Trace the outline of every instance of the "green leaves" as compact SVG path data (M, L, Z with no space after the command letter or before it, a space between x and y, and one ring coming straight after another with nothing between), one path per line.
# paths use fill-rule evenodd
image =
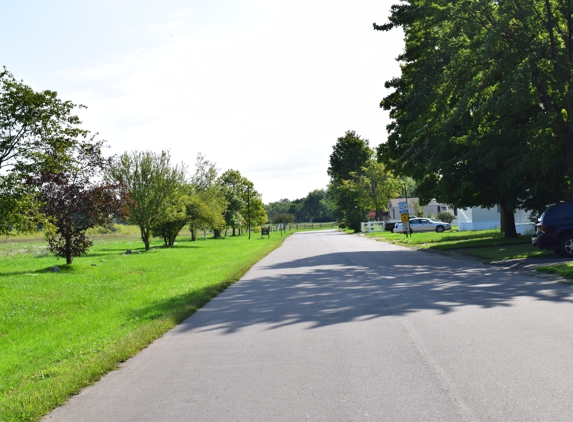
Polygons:
M43 170L56 170L63 167L69 158L68 152L71 146L75 145L77 137L86 138L89 132L80 128L81 123L78 117L72 113L77 106L71 102L59 99L56 92L48 91L37 92L22 82L17 80L5 68L0 77L0 168L23 173L36 172Z
M392 10L391 24L405 29L405 53L399 58L402 62L402 76L385 84L395 91L382 100L381 106L388 110L393 121L388 127L388 142L378 147L379 159L399 174L411 176L418 182L417 192L422 202L432 198L461 207L498 205L512 212L517 207L536 209L553 200L563 199L565 163L563 156L568 144L573 143L573 131L563 129L571 111L567 101L572 64L562 59L572 56L573 51L567 51L564 35L571 32L571 2L536 1L521 3L484 0L452 2L409 0ZM567 154L569 174L573 175L573 146L570 160Z
M46 218L39 213L40 204L37 199L37 186L31 183L31 179L43 173L57 173L67 169L73 158L75 150L89 132L80 128L80 119L72 113L77 106L71 102L59 99L56 92L46 90L38 93L21 81L16 80L13 75L4 68L0 76L0 234L7 235L15 232L28 233L37 231L39 227L47 224Z
M185 166L171 165L170 155L168 151L163 151L159 154L151 151L133 151L119 156L107 171L106 179L119 182L129 194L127 205L128 213L128 220L139 226L143 242L147 251L149 247L149 239L152 227L157 227L170 220L172 209L185 192Z

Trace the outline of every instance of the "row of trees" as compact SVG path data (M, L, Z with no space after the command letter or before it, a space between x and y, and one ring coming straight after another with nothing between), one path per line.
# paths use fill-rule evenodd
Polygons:
M105 179L110 183L117 183L127 192L126 209L127 221L140 227L141 237L147 251L150 248L150 236L163 238L165 246L172 246L179 232L188 224L191 234L191 239L196 241L198 229L208 228L213 231L216 237L220 237L223 230L231 229L234 237L236 231L265 223L268 219L260 195L254 188L253 183L244 177L236 170L228 170L219 176L215 163L198 154L194 174L188 179L185 164L172 165L169 152L134 151L125 153L113 161L105 173Z
M418 0L404 0L400 5L393 5L389 23L373 27L384 32L400 26L405 33L405 51L398 59L401 63L401 76L385 83L393 92L381 101L381 107L389 110L392 123L388 126L389 140L378 147L378 159L398 174L412 176L418 184L418 195L422 201L435 197L440 201L463 207L500 205L502 213L502 229L508 237L515 237L514 210L519 209L540 211L549 203L573 197L573 86L570 81L573 70L573 1L532 0L527 2L501 2L492 0L445 2Z
M124 218L140 227L142 241L148 250L150 236L162 237L166 245L173 245L176 235L188 224L194 240L198 229L205 227L212 229L218 237L224 229L231 228L233 232L266 222L267 218L260 195L254 188L252 183L235 170L229 170L219 176L215 164L198 155L195 173L188 179L185 164L172 165L168 152L130 152L115 158L105 158L102 152L105 143L81 127L81 122L73 110L81 106L59 99L56 92L46 90L38 93L4 69L0 74L0 235L35 232L41 228L45 231L50 250L70 264L73 258L85 254L92 243L85 234L90 227L110 225L113 218Z

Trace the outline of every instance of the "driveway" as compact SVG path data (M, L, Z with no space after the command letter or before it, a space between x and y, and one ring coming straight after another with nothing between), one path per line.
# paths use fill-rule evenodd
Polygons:
M243 278L182 323L93 386L86 389L46 417L46 421L448 421L573 420L573 367L570 363L573 346L573 286L529 276L507 267L486 265L408 249L334 231L297 233L286 240L283 246L255 265Z

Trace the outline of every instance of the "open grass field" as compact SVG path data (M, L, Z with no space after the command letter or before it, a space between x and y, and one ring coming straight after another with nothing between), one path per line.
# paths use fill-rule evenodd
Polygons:
M269 239L253 233L250 241L246 235L192 242L186 236L179 238L174 248L164 248L159 241L152 243L153 250L145 252L136 232L97 237L87 256L74 259L72 266L66 266L64 260L48 255L43 238L4 239L0 245L0 421L35 421L42 416L137 352L195 311L239 278L254 264L282 243L286 236L273 232ZM48 271L55 265L60 266L60 272ZM131 249L134 253L126 256L126 249Z

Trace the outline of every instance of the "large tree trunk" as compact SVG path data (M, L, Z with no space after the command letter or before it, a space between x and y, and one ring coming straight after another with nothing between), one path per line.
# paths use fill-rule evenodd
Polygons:
M140 230L141 238L145 246L145 249L146 251L150 249L149 244L149 231L144 229L144 227L140 226Z
M501 228L505 238L516 238L518 237L515 224L515 218L513 209L508 209L508 208L503 199L500 203L500 208Z
M190 224L191 239L192 241L196 241L196 231L194 225L195 224Z
M71 247L71 236L65 236L65 253L66 263L67 265L71 265L72 264Z
M570 127L567 130L567 135L565 141L565 152L567 171L569 178L571 189L570 195L570 199L573 200L573 131Z

